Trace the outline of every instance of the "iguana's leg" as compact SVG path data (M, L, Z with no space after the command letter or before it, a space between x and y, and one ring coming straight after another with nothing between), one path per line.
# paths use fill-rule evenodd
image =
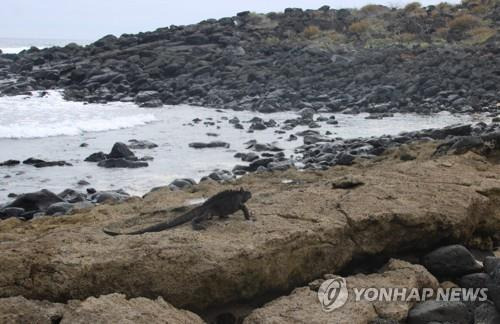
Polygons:
M191 221L193 230L203 230L207 228L201 224L201 222L210 218L211 214L208 210L204 212L198 216L197 216Z
M251 215L247 207L243 204L240 207L240 208L244 214L246 220L250 220L251 219Z

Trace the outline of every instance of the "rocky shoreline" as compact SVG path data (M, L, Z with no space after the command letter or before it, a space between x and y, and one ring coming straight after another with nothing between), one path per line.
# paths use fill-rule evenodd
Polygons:
M436 6L395 9L382 6L368 6L359 10L336 10L325 7L318 10L287 9L282 13L258 14L243 12L234 17L207 20L190 26L172 26L134 35L125 34L119 37L109 35L84 48L75 44L39 50L34 48L17 55L0 54L0 93L4 95L23 94L33 90L64 89L67 100L91 102L132 101L143 107L158 107L162 105L190 104L199 106L270 112L308 108L318 111L354 113L365 112L375 113L414 112L424 114L442 111L457 113L496 112L500 80L497 30L499 5L478 12L470 3L456 6ZM409 40L401 40L402 35L411 36ZM355 28L366 24L362 32Z

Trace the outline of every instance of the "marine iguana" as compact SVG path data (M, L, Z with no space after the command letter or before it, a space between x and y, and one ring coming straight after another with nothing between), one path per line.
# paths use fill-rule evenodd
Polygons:
M141 230L127 233L119 233L104 229L103 230L106 234L114 236L119 235L137 235L152 232L159 232L191 221L194 230L202 230L206 228L200 222L210 219L214 216L217 216L222 219L225 218L239 210L240 210L244 213L245 219L250 220L251 218L249 211L245 204L252 196L250 191L246 191L242 188L239 190L228 190L220 192L210 198L200 206L196 207L184 214L170 221L154 225Z

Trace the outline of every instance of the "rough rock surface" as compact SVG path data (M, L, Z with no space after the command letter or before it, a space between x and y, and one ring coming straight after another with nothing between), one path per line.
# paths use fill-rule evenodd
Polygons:
M46 324L59 323L63 324L106 323L179 323L191 324L204 323L196 314L175 308L160 297L154 301L144 298L136 298L127 300L123 294L112 294L97 298L91 297L83 301L72 300L65 304L29 300L22 297L15 297L0 299L0 323L17 323L21 324L28 323Z
M304 172L290 171L249 175L229 184L217 184L212 181L203 182L188 191L172 191L166 188L148 194L144 199L132 198L122 204L101 206L63 218L42 218L27 222L11 219L0 222L0 293L1 297L24 296L28 298L62 301L112 293L123 293L130 297L163 297L175 306L196 310L262 295L272 291L286 292L304 285L326 273L336 272L357 256L430 248L445 242L455 243L467 240L477 234L492 235L500 230L500 167L473 152L430 159L436 145L427 143L419 149L416 160L403 162L389 154L377 162L368 161L349 167L335 167L323 172ZM184 205L189 200L207 197L221 190L242 187L253 192L253 197L247 204L258 220L251 223L238 214L228 220L213 220L206 231L196 232L188 225L162 232L133 236L109 237L101 231L103 227L139 216L144 222L135 227L142 227L165 219L163 212L151 213L169 207ZM330 181L347 173L362 180L365 184L350 190L332 190Z
M245 319L244 324L260 324L271 323L275 324L298 323L330 323L334 324L367 323L380 317L386 319L399 321L404 320L414 303L410 302L370 302L366 300L356 302L353 288L380 288L384 287L401 288L431 288L435 290L438 286L438 282L424 267L397 260L392 260L385 266L385 271L379 274L364 275L360 274L346 278L349 296L346 304L340 308L328 313L323 311L318 300L317 292L307 287L297 288L289 295L273 301L254 311Z

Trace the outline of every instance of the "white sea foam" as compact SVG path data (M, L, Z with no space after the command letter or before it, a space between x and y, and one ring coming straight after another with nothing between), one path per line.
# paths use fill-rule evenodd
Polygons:
M5 48L0 48L3 54L17 54L24 50L26 50L30 48L31 47L3 47ZM41 47L40 49L44 48L45 47Z
M124 103L115 103L107 105L85 105L81 103L64 101L60 93L56 91L50 91L48 95L40 99L37 93L33 97L20 96L0 98L0 138L35 138L66 135L73 136L88 132L97 132L120 129L144 125L157 120L152 112L139 108L132 104Z

